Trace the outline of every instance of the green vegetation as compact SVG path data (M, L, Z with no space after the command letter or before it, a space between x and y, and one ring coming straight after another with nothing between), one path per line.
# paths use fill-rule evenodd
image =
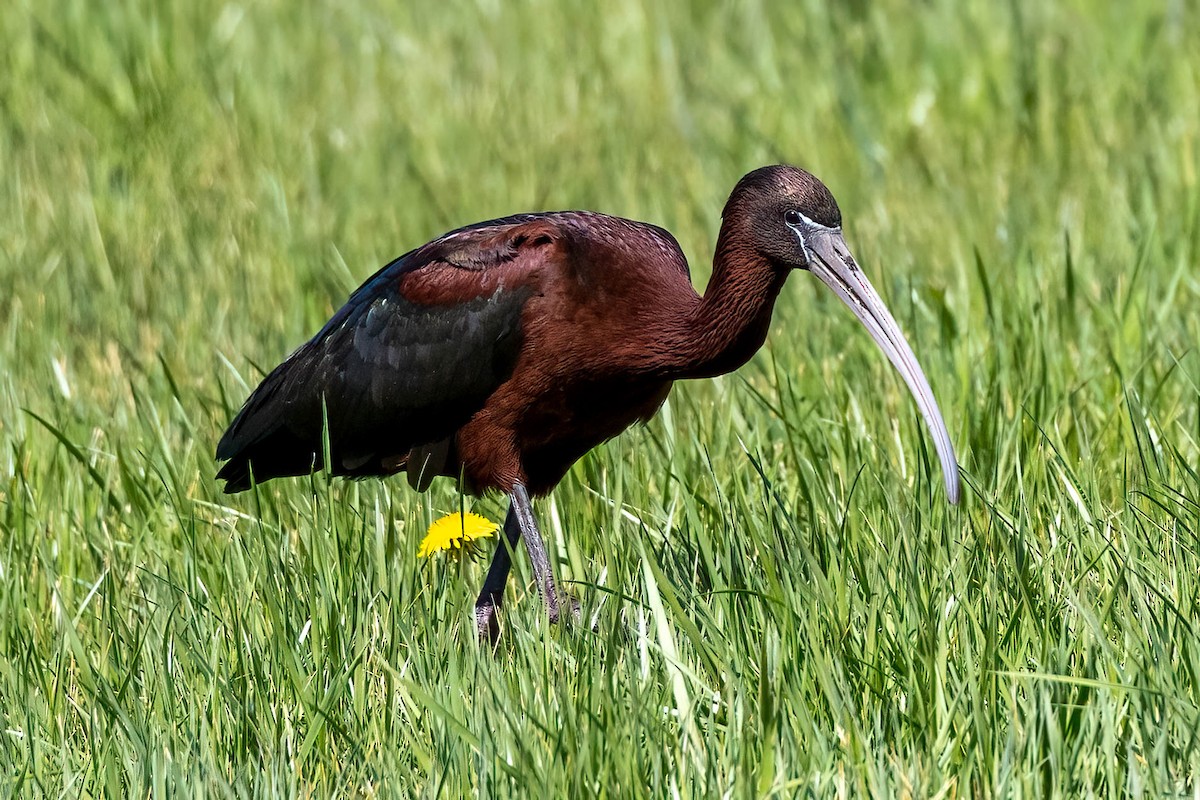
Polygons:
M233 796L854 797L1193 796L1200 771L1200 76L1200 17L1189 2L729 2L665 10L655 3L338 3L14 0L0 19L0 796ZM523 557L510 589L506 638L494 655L475 644L470 611L487 562L416 558L426 525L461 502L450 481L416 496L403 481L348 483L317 475L226 497L214 479L214 442L258 376L316 330L359 282L391 257L457 224L526 209L585 207L652 221L675 231L703 284L725 196L745 170L782 159L813 169L840 198L850 244L908 334L943 405L969 485L961 508L947 507L926 435L906 390L853 317L809 275L792 277L766 348L737 375L678 387L660 417L584 458L540 511L556 563L596 630L546 626ZM488 497L466 505L497 520L504 503Z

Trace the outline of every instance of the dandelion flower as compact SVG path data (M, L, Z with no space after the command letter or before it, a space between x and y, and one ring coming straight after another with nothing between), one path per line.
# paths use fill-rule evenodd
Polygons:
M486 518L472 513L455 513L439 519L431 524L425 537L421 543L418 552L419 557L427 557L437 552L461 549L467 549L475 540L491 537L500 526Z

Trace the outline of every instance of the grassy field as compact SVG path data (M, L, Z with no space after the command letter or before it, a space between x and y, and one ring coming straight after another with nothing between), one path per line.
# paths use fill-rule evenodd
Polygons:
M656 3L339 3L14 0L0 20L0 796L541 797L1197 797L1200 789L1200 19L1190 2L728 2L665 9ZM358 283L388 259L458 224L526 209L589 208L652 221L674 231L704 282L724 199L742 172L776 160L802 164L824 178L841 202L850 244L906 331L937 392L961 458L967 493L960 508L946 505L931 447L906 389L849 312L811 276L795 275L781 298L767 347L735 376L679 386L658 418L585 457L540 510L553 559L595 629L548 627L521 557L504 617L508 633L495 655L475 643L470 613L487 561L416 558L427 524L461 504L451 481L418 496L402 481L276 480L253 494L224 496L214 478L214 443L257 377L315 331ZM466 499L475 511L500 519L501 498Z

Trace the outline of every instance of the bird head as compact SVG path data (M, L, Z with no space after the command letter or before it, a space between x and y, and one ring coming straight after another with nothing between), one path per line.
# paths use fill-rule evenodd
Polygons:
M787 165L762 167L744 176L733 191L724 213L727 225L735 217L749 227L749 238L758 254L779 269L802 269L811 272L830 288L857 316L906 382L933 437L942 466L949 502L958 503L961 490L953 446L938 406L928 382L900 328L852 256L843 236L841 213L834 197L823 183L807 171Z

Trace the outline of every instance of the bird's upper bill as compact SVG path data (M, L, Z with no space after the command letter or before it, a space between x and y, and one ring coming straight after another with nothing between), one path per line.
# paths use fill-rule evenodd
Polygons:
M799 224L792 227L808 257L808 269L833 290L865 326L906 382L932 435L942 467L947 495L950 502L957 505L961 492L958 467L951 439L928 381L896 322L850 253L839 227L825 226L801 215Z

